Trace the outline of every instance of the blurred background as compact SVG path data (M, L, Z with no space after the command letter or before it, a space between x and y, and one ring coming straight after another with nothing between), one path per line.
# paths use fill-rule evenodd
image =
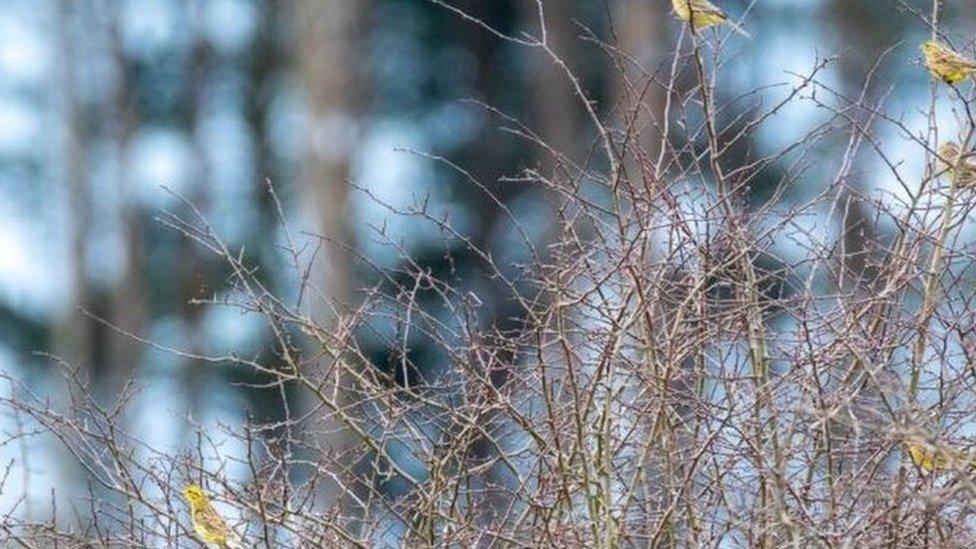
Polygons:
M382 267L396 268L404 252L435 273L449 273L485 302L486 323L517 323L498 283L485 277L465 246L446 244L435 228L404 221L388 209L425 205L507 266L521 260L513 226L464 175L427 155L446 158L469 173L503 201L537 241L544 243L550 214L538 189L504 179L527 167L547 168L545 151L513 136L501 114L518 119L570 158L585 158L595 136L565 79L539 52L500 39L445 7L425 0L0 0L0 373L28 383L38 395L57 395L60 385L48 353L60 356L89 377L99 399L110 403L128 378L141 387L130 414L134 429L159 448L184 448L190 422L239 424L246 415L265 420L281 413L278 395L247 387L256 374L184 358L161 349L169 346L189 353L263 355L270 340L263 323L232 308L193 302L219 298L229 275L225 264L161 221L167 213L191 216L186 200L200 209L230 248L259 268L270 289L293 296L300 282L281 246L286 234L316 233L343 244ZM823 79L856 96L875 61L882 60L872 92L909 125L924 128L929 76L918 68L917 45L929 31L905 6L927 11L931 3L887 0L727 0L720 2L754 37L729 43L721 93L728 99L762 86L791 82L825 56L843 55ZM550 42L578 76L601 116L614 118L616 71L596 40L619 45L649 73L667 67L680 29L667 0L543 0ZM316 285L330 301L354 303L358 292L376 282L377 272L326 245ZM538 34L537 0L444 0L508 35ZM830 118L812 102L798 102L781 115L782 123L765 127L748 147L767 155ZM54 457L13 475L30 498L44 498L58 482ZM945 26L958 46L971 45L975 10L968 0L946 5ZM869 157L852 184L874 198L898 197L895 183L872 178ZM411 346L419 376L438 368L440 359L420 342ZM380 369L391 360L383 339L363 334L361 343ZM802 201L820 189L796 187L784 199ZM156 349L110 328L109 324L160 345ZM0 417L8 434L25 418ZM784 90L772 87L759 101L780 97ZM760 198L771 191L759 182L750 191ZM3 501L7 512L20 490L14 488ZM280 200L284 221L267 186L271 182ZM396 382L414 382L403 372Z

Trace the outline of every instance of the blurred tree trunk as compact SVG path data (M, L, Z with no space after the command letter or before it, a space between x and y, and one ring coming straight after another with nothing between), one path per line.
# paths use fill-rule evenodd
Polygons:
M306 136L301 179L304 197L321 234L328 239L345 245L351 242L346 212L349 192L347 184L351 159L357 143L359 130L357 117L363 83L361 77L367 62L367 45L359 41L364 24L364 2L350 2L343 0L298 0L295 10L298 35L298 61L309 111L309 124ZM348 261L334 261L331 255L335 247L327 247L323 268L316 282L326 299L341 300L349 298L350 288Z
M254 157L255 179L255 195L260 205L260 225L254 229L254 236L269 238L269 244L274 244L270 237L278 220L276 209L267 188L268 180L278 188L283 182L280 178L286 175L280 172L274 153L270 124L270 110L274 90L273 86L278 72L282 70L285 60L282 48L282 3L277 0L266 0L259 3L259 24L247 55L248 92L245 114L257 144Z
M85 144L88 140L90 132L85 123L84 108L78 93L78 15L76 3L71 0L60 0L57 4L57 77L61 94L60 98L64 120L63 132L64 181L68 207L67 216L67 281L70 286L69 300L64 309L65 316L53 331L52 346L56 355L78 368L81 379L96 377L96 341L97 325L85 313L95 309L95 293L88 275L87 258L87 243L91 233L92 209ZM58 452L56 466L58 492L50 495L59 498L82 490L85 473L69 452ZM70 395L80 389L56 371L52 394L60 406L70 406Z
M81 310L91 311L94 303L94 293L88 278L86 252L91 222L91 207L85 145L88 133L84 120L84 112L78 92L75 21L75 3L70 0L59 0L58 5L58 65L64 121L64 179L69 209L67 222L68 236L68 280L71 289L70 302L66 308L67 315L56 335L54 345L57 353L70 362L88 368L94 367L95 351L94 339L95 325Z
M530 126L546 144L559 154L575 160L578 155L583 137L580 121L581 110L579 101L565 72L540 50L532 50L529 71L529 118ZM577 3L573 0L562 0L555 2L543 2L548 46L574 70L579 58L579 42L573 20ZM539 9L538 0L521 0L520 4L523 26L541 39ZM547 169L555 168L559 162L546 152L540 150L540 163Z
M115 141L117 160L116 202L122 245L122 276L118 287L111 297L111 322L114 326L133 334L142 335L147 324L147 287L144 277L144 260L142 232L137 205L132 193L129 154L130 143L138 123L134 94L134 80L132 67L125 54L120 33L120 17L118 4L106 4L110 53L117 79L115 92L106 108L112 136ZM109 368L107 384L110 394L139 367L142 356L142 344L125 335L111 332L108 339L108 356Z
M614 74L614 92L617 102L618 117L626 123L632 119L637 140L630 142L629 147L638 149L626 154L628 175L634 184L640 184L638 177L654 178L658 175L649 170L657 160L661 147L662 131L667 122L663 119L666 96L662 87L667 82L659 81L667 76L657 76L657 82L649 78L668 50L668 14L663 2L649 2L642 0L618 0L615 5L612 32L623 51L631 60L620 59L620 66L610 67Z
M823 6L828 10L840 37L839 43L844 45L843 55L840 61L841 88L846 97L858 98L867 82L868 75L884 50L889 44L884 32L878 25L881 21L877 16L876 6L871 6L869 2L850 2L843 0L831 0ZM842 222L842 246L840 259L844 274L844 289L867 288L873 282L869 260L875 238L871 215L862 198L864 192L868 191L860 181L852 177L844 181L847 185L841 202ZM858 168L865 163L855 160L848 172L853 175L864 173ZM863 108L854 113L865 124L870 113ZM877 94L869 89L864 95L864 100L870 103Z
M326 239L318 258L312 282L314 289L306 292L312 301L312 313L321 327L335 327L335 315L352 297L350 260L344 256L341 245L353 245L353 240L348 223L348 180L351 161L358 143L360 99L364 94L362 75L368 62L368 46L362 38L365 28L365 11L369 2L341 0L298 0L293 6L298 69L303 82L308 111L308 120L300 179L302 200L319 234ZM323 427L322 441L336 457L331 465L348 464L348 471L332 471L344 478L356 473L356 465L363 456L349 454L357 445L350 432L335 421ZM325 393L335 395L337 405L355 414L351 394L352 376L340 368L327 381ZM359 517L363 510L354 508L351 497L342 497L342 491L333 482L323 490L323 504L329 506L338 504L342 515L348 518ZM324 370L329 365L317 364ZM308 372L313 376L323 372ZM357 490L355 485L345 489Z
M621 149L626 181L636 189L649 189L652 193L668 185L658 161L664 138L666 93L663 89L667 75L650 77L664 60L670 39L668 31L668 15L664 2L648 2L641 0L619 0L615 3L611 31L622 52L612 67L616 120L622 131L629 128L625 149ZM682 470L674 462L688 442L675 440L677 430L649 422L644 428L653 442L645 449L646 470L643 481L644 495L641 502L648 516L661 516L670 522L662 531L671 532L682 527L676 525L680 520L660 511L670 506L669 495L681 481ZM692 385L689 381L694 365L691 360L684 361L670 379L663 372L671 368L648 359L648 368L665 390L647 389L648 399L642 404L649 410L669 409L677 404L671 394L682 394ZM646 320L642 323L641 339L648 348L644 355L664 357L663 361L670 360L668 342L659 337L661 331ZM654 321L661 326L670 326L675 310L671 303L662 301L640 304L655 312ZM638 247L643 257L636 259L635 269L650 269L661 253L653 248L652 241L647 240ZM645 206L629 204L644 226L652 226L651 213ZM681 271L661 278L662 284L675 284L675 288L680 288ZM687 418L691 405L674 411L682 418ZM668 295L665 289L648 289L648 295ZM666 536L660 540L662 546L674 544L672 537ZM646 282L659 278L648 272L640 278ZM646 527L650 536L658 525L650 523Z
M528 52L530 56L528 68L528 126L544 144L535 147L536 162L544 178L562 185L576 185L584 176L577 167L582 162L581 155L587 144L587 133L584 123L582 101L577 95L565 70L543 51L535 49ZM582 42L578 36L580 29L574 20L579 18L579 2L572 0L561 0L557 2L544 2L541 21L538 0L520 0L522 27L541 40L542 32L540 26L544 24L548 47L572 70L577 77L581 77ZM558 192L548 192L537 197L538 208L548 210L554 219L563 199ZM559 223L551 223L542 237L542 245L537 248L546 261L553 250L549 245L558 237Z
M471 97L516 118L522 117L525 94L521 79L513 75L506 63L506 48L511 47L476 25L456 20L454 14L446 14L449 23L458 25L458 44L470 50L476 61L476 73L470 93ZM453 159L499 201L508 204L524 189L499 181L502 176L510 175L523 143L513 139L505 139L499 130L500 122L494 114L487 113L476 137ZM463 265L460 269L473 271L464 275L478 277L489 284L479 291L479 297L491 312L492 322L501 333L520 327L522 313L510 298L510 289L494 276L493 269L471 254L457 258ZM497 238L499 228L509 221L500 209L481 192L471 192L469 210L474 228L471 240L474 247L494 255L501 255L500 242ZM466 13L504 32L514 32L512 20L505 18L511 14L518 15L515 2L508 0L481 2L477 0L464 0L451 3ZM500 357L489 375L494 386L502 387L510 376L510 357ZM511 90L521 90L513 94Z
M191 177L185 197L206 215L210 214L210 192L213 177L206 143L202 134L202 118L208 107L207 102L214 71L214 53L205 33L202 3L192 0L186 0L184 10L190 42L187 77L183 94L186 105L180 122L192 145ZM215 281L210 257L196 242L183 238L181 242L176 270L180 311L187 340L186 350L194 354L202 354L207 334L202 322L207 306L199 302L211 298ZM185 366L183 383L190 410L196 409L206 388L207 382L215 372L205 364L190 360Z
M562 121L556 119L560 114L555 109L565 105L542 105L548 99L534 98L530 105L523 104L526 93L522 79L506 63L506 49L510 46L478 26L457 19L455 15L444 13L446 24L456 25L457 44L468 50L475 60L476 73L470 89L464 91L471 97L516 118L524 118L524 109L528 108L536 131L564 144L572 140L566 136L555 135ZM517 150L526 147L522 141L505 138L498 128L503 125L493 113L487 113L475 138L453 159L499 201L508 204L525 189L499 181L502 176L509 175L516 163ZM463 276L483 281L476 294L485 305L488 321L499 334L510 333L521 328L522 312L510 297L511 289L499 281L493 270L505 265L488 266L472 254L461 253L455 260ZM505 33L515 33L514 26L521 24L540 37L537 7L533 2L458 0L451 5ZM473 218L471 240L473 247L493 255L501 255L499 232L509 221L500 209L482 192L472 192L467 196L468 210ZM504 509L512 503L502 486L513 486L514 479L505 467L491 467L482 474L465 479L479 493L474 514L481 520L490 521L504 515ZM557 74L550 59L538 52L534 60L539 71L546 74L529 79L531 93L541 92L558 102L559 89L542 91L542 87L555 84L552 80ZM514 354L503 352L485 362L491 384L498 388L505 386L513 372ZM498 445L489 437L478 437L469 442L464 456L471 467L490 462L497 453ZM490 432L502 419L492 411L488 411L476 420ZM565 6L555 7L547 0L544 5L566 15L569 10ZM545 167L552 168L551 158L539 158ZM454 432L442 435L448 441L453 440ZM560 4L574 4L573 0L560 0Z
M872 293L876 270L871 264L872 255L879 251L871 210L862 196L872 191L867 186L872 179L861 180L869 163L864 161L863 147L856 155L842 178L843 187L837 207L842 217L838 264L842 278L836 281L841 292L851 295L858 300ZM840 92L851 99L860 97L870 105L878 95L876 91L864 88L868 83L868 75L889 43L882 30L896 23L894 18L877 18L877 5L871 6L869 2L849 2L842 0L831 0L823 4L839 36L840 70ZM827 471L827 475L837 475L870 459L870 450L857 447L848 442L853 436L850 420L832 420L827 432L833 440L820 443L824 447L833 447L841 458L832 459L833 471ZM880 406L877 384L868 384L855 393L855 387L837 387L836 391L850 391L853 396L850 413L867 421L875 417ZM849 111L859 127L851 127L850 136L866 128L872 115L864 108ZM884 345L874 341L880 334L864 334L872 344ZM871 78L876 79L885 72L883 68ZM848 144L839 142L838 151ZM824 462L827 468L832 462Z

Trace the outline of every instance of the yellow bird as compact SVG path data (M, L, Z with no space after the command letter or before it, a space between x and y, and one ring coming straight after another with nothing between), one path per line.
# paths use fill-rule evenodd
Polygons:
M926 65L934 76L952 85L964 80L976 72L976 62L956 52L944 44L933 40L929 40L919 46L923 53Z
M914 464L926 472L933 472L941 470L958 470L970 465L974 462L962 452L942 443L927 440L920 436L913 435L905 438L904 443Z
M191 483L183 489L183 494L190 506L191 519L194 529L198 535L205 543L228 549L239 547L235 534L212 506L209 499L200 486Z
M956 178L956 185L961 188L967 188L976 186L976 159L973 158L972 153L960 159L960 148L958 144L952 141L948 141L941 144L938 151L939 157L938 163L940 171L947 171L951 176ZM958 159L958 164L953 168L952 166Z
M672 0L673 8L678 18L686 22L691 22L692 26L695 30L699 30L720 24L727 24L735 31L747 37L751 36L742 29L730 21L728 17L721 9L714 5L708 0Z

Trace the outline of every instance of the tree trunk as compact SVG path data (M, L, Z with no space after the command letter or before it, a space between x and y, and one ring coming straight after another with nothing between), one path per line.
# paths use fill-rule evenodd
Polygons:
M184 94L186 105L181 123L183 129L189 137L192 145L190 186L184 196L206 215L210 215L211 190L214 182L206 145L201 134L201 119L208 108L206 102L209 89L213 82L214 56L204 28L202 6L197 2L188 1L184 6L190 45L189 69ZM202 320L207 306L193 300L204 301L210 299L215 281L209 255L194 241L184 238L181 242L176 273L179 282L177 290L183 327L187 336L187 351L196 354L202 354L206 335ZM190 410L205 404L204 390L207 382L215 373L208 365L192 360L186 362L182 382Z
M309 114L301 178L302 192L307 207L322 236L336 243L350 243L350 236L346 213L348 198L347 183L351 158L358 140L357 101L361 91L361 79L356 76L365 69L356 65L356 56L366 56L357 42L363 23L363 2L349 2L345 0L300 0L296 5L299 69L303 80ZM316 283L326 299L342 300L349 296L350 286L347 262L333 260L334 246L327 246Z
M664 139L666 95L662 88L668 73L651 80L656 68L665 58L669 38L667 25L668 17L662 3L639 0L617 0L611 30L622 52L612 67L616 116L615 121L621 129L629 134L621 151L626 183L636 189L657 189L668 184L658 162ZM642 504L648 516L660 515L659 511L669 506L668 498L676 484L680 483L681 471L669 456L680 455L687 441L678 441L670 429L662 429L651 420L642 426L652 443L647 446L644 457L647 465L642 484L644 491ZM649 357L662 356L664 362L669 361L668 346L657 329L645 321L642 329L647 367L667 389L647 388L646 410L662 410L674 406L672 393L685 388L676 379L686 384L694 367L691 360L682 361L673 377L663 374L670 368L656 362ZM654 304L657 314L655 319L660 326L670 326L676 311L670 303L661 301ZM650 270L660 252L651 248L653 241L647 240L640 245L646 256L636 267ZM664 531L671 532L679 528L680 519L663 514L669 522ZM674 272L669 277L679 289L682 272ZM650 282L656 278L649 272L640 279ZM649 295L659 295L665 291L647 289ZM665 537L660 545L673 544L673 539ZM657 525L648 523L648 533L653 532ZM676 413L686 417L689 411L680 409ZM653 225L652 220L646 219L641 224Z
M67 303L52 335L52 345L55 354L77 369L82 379L96 376L96 324L86 313L94 311L95 293L88 275L87 258L87 243L91 232L92 212L85 143L90 135L84 121L84 109L77 91L77 5L70 0L60 0L57 5L57 34L58 75L63 121L64 186L68 205L66 234L67 244L67 281L70 287ZM68 452L58 452L56 465L58 478L56 498L76 493L82 489L83 470ZM56 370L51 394L59 406L70 407L72 392L80 389L62 376L63 372Z
M85 147L86 131L81 103L77 93L77 83L75 51L73 1L60 0L58 4L58 15L61 28L58 34L60 79L62 94L61 98L65 123L64 146L65 169L64 178L69 209L68 214L68 268L71 291L65 318L56 337L55 345L57 352L70 362L85 368L92 368L94 359L94 327L92 321L81 311L92 310L93 294L87 274L86 246L91 224L91 209Z
M335 326L335 313L351 300L350 261L340 246L353 244L347 217L349 191L347 185L351 162L358 140L359 99L363 91L362 75L366 56L365 45L359 41L363 31L366 2L342 0L299 0L294 6L298 68L303 81L308 111L308 119L301 171L300 193L309 218L325 241L313 270L313 287L304 293L310 297L309 305L318 325L329 329ZM329 465L339 477L352 483L346 489L356 490L356 464L363 456L352 455L357 445L350 432L333 419L320 426L322 443L335 458ZM339 368L324 381L323 394L334 395L334 404L355 414L350 388L353 382L350 373ZM328 482L321 494L321 503L328 507L336 507L346 520L355 520L364 510L355 508L352 497L343 497L343 490L333 482ZM330 364L316 364L322 371L305 373L315 377L323 374Z
M888 45L882 33L875 26L878 20L871 6L839 0L832 0L827 6L831 16L835 19L835 26L842 38L839 43L846 45L840 63L841 87L847 97L858 97L867 81L868 74L879 55ZM872 270L869 261L875 236L870 212L861 198L863 184L852 177L840 203L843 244L840 260L844 273L844 289L850 290L868 288L873 280ZM856 166L863 163L855 161L847 173L852 174L864 173ZM854 115L865 121L870 115L863 108ZM864 97L869 103L873 94L869 91Z
M575 159L581 146L582 135L580 99L576 95L565 71L555 64L552 59L540 50L533 50L529 76L529 120L532 128L544 142L558 154ZM575 60L579 59L579 42L573 20L576 15L573 10L578 4L572 0L563 0L556 2L544 2L543 14L548 47L575 70ZM539 3L535 0L521 0L521 13L525 28L537 37L541 38ZM559 163L547 153L541 150L539 160L543 167L552 168Z
M112 135L115 141L117 150L117 177L116 190L117 212L122 243L122 277L115 292L111 296L111 322L113 326L136 335L143 335L147 322L146 286L143 269L144 256L138 210L132 195L129 159L129 145L138 123L134 97L132 71L124 52L120 34L118 6L112 5L107 14L110 51L117 75L117 86L115 93L106 109ZM109 394L116 394L114 390L139 367L142 357L142 344L123 334L112 332L108 338L108 355L109 369L106 384Z

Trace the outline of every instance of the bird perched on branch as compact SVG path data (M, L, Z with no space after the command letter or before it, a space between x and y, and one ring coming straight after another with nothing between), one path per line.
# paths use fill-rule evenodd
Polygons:
M962 55L936 40L930 40L921 44L920 48L923 53L926 65L934 76L952 85L964 80L976 73L976 62ZM673 0L676 2L681 0Z
M904 444L914 464L926 472L932 472L950 470L960 470L974 464L973 460L964 453L944 443L927 439L919 435L910 435L905 437Z
M711 3L709 0L672 0L673 9L678 17L685 22L691 22L692 27L696 30L707 28L714 25L723 24L729 25L733 30L747 37L751 37L748 33L729 20L728 16L719 8Z
M938 162L940 171L945 171L955 178L956 186L962 188L968 188L976 186L976 160L971 152L960 159L960 146L951 140L940 145L938 152L939 157Z
M200 486L192 484L185 487L183 494L190 506L191 520L195 531L205 543L216 545L221 548L232 549L240 546L233 531L213 507L209 499Z

